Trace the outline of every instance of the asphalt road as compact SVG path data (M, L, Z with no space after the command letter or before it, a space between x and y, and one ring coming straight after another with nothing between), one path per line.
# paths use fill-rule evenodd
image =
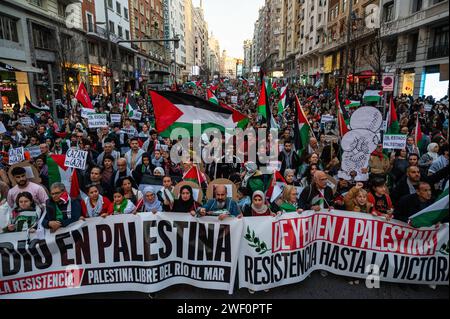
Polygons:
M262 292L258 292L253 295L249 294L247 289L235 289L234 295L229 295L225 292L220 291L206 290L183 285L169 288L156 294L156 299L180 299L199 300L203 299L226 300L253 299L262 299L266 300L275 299L388 299L449 299L449 286L438 286L435 291L428 286L408 285L403 285L388 283L381 283L380 289L367 289L363 280L356 286L351 286L345 277L338 276L331 274L324 278L318 272L314 272L309 279L298 284L280 287L273 289L268 293ZM70 297L69 299L118 299L122 300L143 299L149 299L148 295L134 292L124 292L120 293L105 293Z

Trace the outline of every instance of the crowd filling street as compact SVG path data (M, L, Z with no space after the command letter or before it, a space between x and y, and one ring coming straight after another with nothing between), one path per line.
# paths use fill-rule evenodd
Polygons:
M161 129L161 116L152 91L135 91L118 94L114 102L111 96L91 96L94 113L107 114L108 125L90 129L88 119L81 113L85 106L73 94L56 107L42 101L37 106L29 102L23 105L15 104L13 113L0 114L3 125L0 135L0 172L2 233L47 231L55 232L81 220L125 214L162 214L170 212L190 215L194 217L216 216L220 222L230 218L277 216L282 214L341 210L361 214L369 214L383 221L396 220L412 224L411 217L427 209L448 193L449 146L448 141L448 99L436 100L432 97L413 98L405 95L369 101L365 92L351 92L347 98L342 95L342 90L286 83L281 79L250 81L243 78L237 80L219 79L210 83L192 82L172 86L171 94L194 95L208 107L240 115L239 128L254 128L256 133L247 135L243 143L233 148L226 148L224 131L223 150L233 160L228 162L223 154L216 156L213 149L218 143L208 134L201 135L202 153L199 157L193 147L194 139L190 140L189 156L182 161L172 160L173 148L181 141L177 138L171 139ZM370 154L364 167L346 174L341 173L346 159L342 141L351 128L350 119L357 110L366 107L373 107L385 115L385 127L376 137L376 149ZM74 169L69 181L58 175L58 156L63 156L71 150L81 150L87 152L85 169ZM258 128L278 129L277 134L267 133L267 147L259 147L256 161L249 160L249 148L258 142ZM406 147L399 149L383 149L383 136L388 133L406 136ZM271 153L270 147L276 147L279 154L272 171L259 158ZM207 198L207 187L218 179L226 180L235 185L236 194L232 194L223 182L215 185L213 194ZM11 151L22 147L25 151L23 160L13 165L10 160ZM448 212L434 219L429 227L448 222ZM113 116L121 119L114 123L110 120ZM352 285L360 282L348 279ZM308 133L303 134L305 125Z

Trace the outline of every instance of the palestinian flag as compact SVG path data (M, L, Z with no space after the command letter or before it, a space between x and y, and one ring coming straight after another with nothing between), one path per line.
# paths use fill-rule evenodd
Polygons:
M424 136L422 131L421 124L419 118L419 113L417 116L417 120L415 132L415 138L416 146L420 149L422 149L423 145L423 140Z
M270 200L270 202L272 202L277 199L275 198L273 198L274 192L277 187L282 187L283 185L287 185L287 184L284 178L279 171L275 171L271 178L269 189L268 189L266 194L266 198Z
M233 108L223 103L220 103L220 106L232 112L233 114L232 118L233 118L234 123L237 123L237 127L238 127L244 130L247 126L249 122L249 118L247 116Z
M345 106L347 110L361 107L361 102L359 101L352 101L347 99L346 102L346 106Z
M241 77L240 80L241 80L243 85L246 86L248 86L249 83L248 80L243 77Z
M295 110L297 119L295 122L295 142L296 150L301 158L303 154L307 149L310 138L310 125L296 94L296 101L295 99L296 106Z
M189 81L191 82L186 82L186 85L192 88L197 88L197 83L193 81Z
M261 91L259 96L258 105L258 114L262 116L265 119L267 119L267 95L266 86L265 81L262 81Z
M233 113L227 109L219 108L215 104L195 96L183 93L164 91L158 92L150 90L150 94L153 104L156 122L156 130L164 137L170 137L171 132L175 129L183 128L189 131L191 136L193 136L193 126L195 121L201 121L202 131L209 128L217 128L223 132L228 128L233 129L237 126L233 120Z
M49 182L50 186L57 182L62 183L66 186L66 190L70 193L71 187L71 170L67 168L64 164L66 155L51 155L47 157L48 174Z
M284 113L286 107L287 95L288 90L288 86L286 86L281 89L280 100L278 104L278 115L280 115Z
M197 166L193 166L183 177L183 180L186 181L192 182L200 186L201 186L206 183L207 183L207 181L203 174L198 170Z
M366 90L364 94L363 99L365 103L371 103L375 102L377 103L381 103L383 93L382 91L372 90Z
M415 228L431 227L442 221L449 216L449 183L447 182L445 189L442 195L438 198L434 204L411 217L410 216L409 224Z
M349 131L347 120L346 122L345 117L342 109L341 106L339 98L339 91L337 87L336 89L336 104L338 117L338 121L340 137L343 138L350 130Z
M216 92L219 87L218 85L216 86L212 85L211 84L209 89L213 92Z
M399 134L400 132L400 127L397 113L393 97L391 97L391 101L389 114L388 119L388 127L387 134Z
M216 105L219 105L219 102L217 98L209 88L207 91L207 100L212 103Z
M70 197L73 199L82 198L80 199L85 200L88 196L81 190L78 175L78 171L77 169L73 169L70 182Z
M129 96L127 99L126 104L126 108L129 117L133 117L134 116L134 112L138 109L138 106L136 101L133 96Z
M31 114L36 114L42 112L49 112L51 111L50 107L45 105L41 106L38 106L34 104L26 97L26 111Z

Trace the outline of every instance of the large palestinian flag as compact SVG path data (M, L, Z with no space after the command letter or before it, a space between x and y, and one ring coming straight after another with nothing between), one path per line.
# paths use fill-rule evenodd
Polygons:
M387 134L398 134L400 133L400 129L397 112L396 110L395 103L393 97L391 97L390 109L388 117L388 127Z
M152 101L156 120L156 128L159 134L164 137L170 137L171 132L175 129L182 128L187 129L193 137L193 127L195 121L201 121L201 131L211 128L216 128L224 132L227 128L232 129L236 128L236 124L233 120L233 112L224 108L217 107L217 105L205 100L189 94L174 92L162 91L158 92L154 91L150 91Z
M281 89L280 98L278 105L278 115L279 115L283 114L286 108L287 95L288 87L289 86L286 86Z
M363 96L363 99L365 103L371 103L375 102L379 104L379 102L380 104L382 99L383 93L382 91L374 90L366 90Z
M447 182L445 189L443 193L435 202L434 204L428 207L410 218L409 222L414 228L430 227L444 221L449 215L449 183Z

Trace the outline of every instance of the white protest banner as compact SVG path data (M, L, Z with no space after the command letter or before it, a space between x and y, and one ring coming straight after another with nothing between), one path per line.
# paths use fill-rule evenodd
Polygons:
M388 134L384 135L383 145L383 149L388 150L388 149L395 150L401 150L406 148L407 140L407 135L395 135Z
M120 114L110 114L111 122L112 123L121 123L122 119L122 115Z
M72 149L68 149L67 153L66 154L64 165L67 167L72 168L83 170L85 170L88 153L87 151L84 151Z
M89 118L89 115L94 114L96 114L96 111L92 109L84 108L82 106L81 111L81 117L87 119Z
M223 98L225 98L227 95L227 93L225 92L220 92L220 96Z
M372 272L381 282L391 282L428 285L449 285L448 279L449 261L448 248L449 225L445 224L439 227L415 229L404 223L376 218L368 214L338 211L326 212L310 212L300 214L285 214L280 217L244 218L244 230L239 259L239 287L258 291L301 282L307 278L314 271L323 270L339 275L366 280Z
M254 92L250 92L249 95L249 97L254 98L255 97L255 93Z
M132 116L130 118L131 120L135 120L140 121L142 118L142 112L136 111L134 111Z
M35 123L33 119L29 117L22 117L20 118L19 119L19 123L23 125L24 126L33 126Z
M108 126L107 115L108 114L89 114L88 117L88 124L89 128L101 128L106 127Z
M334 120L334 116L330 115L322 115L321 120L321 124L323 124L331 122Z
M237 104L238 102L238 97L236 96L231 96L231 103L233 104Z
M25 150L29 152L31 157L34 158L35 158L41 155L41 151L39 146L31 146L33 147L29 147L25 149Z
M25 148L21 147L19 148L11 149L10 148L8 158L9 156L9 165L13 165L19 163L20 163L25 160L24 149Z
M0 254L2 262L0 266L0 299L29 299L123 291L132 291L146 293L154 293L175 285L189 285L199 288L227 291L231 294L233 290L243 223L236 218L229 218L222 222L215 218L209 217L197 219L187 214L147 214L111 216L105 219L97 218L77 222L54 233L46 231L43 239L38 239L36 234L29 234L29 242L27 232L21 232L0 234ZM19 252L28 251L32 252L25 259Z

